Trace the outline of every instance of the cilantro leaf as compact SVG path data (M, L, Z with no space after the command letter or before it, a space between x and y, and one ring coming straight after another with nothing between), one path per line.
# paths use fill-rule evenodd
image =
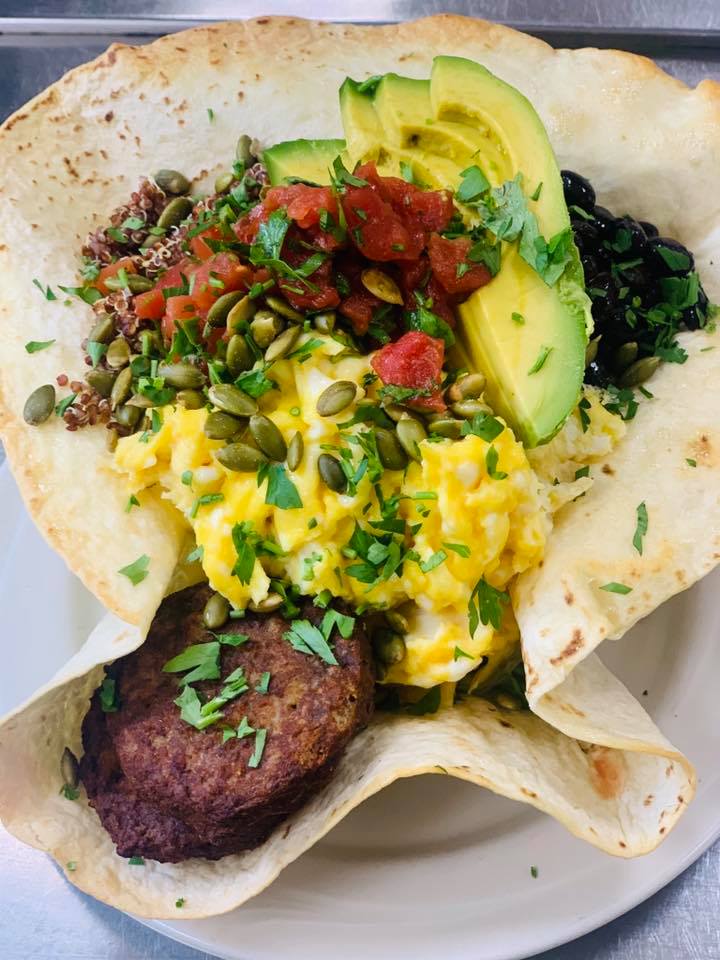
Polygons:
M553 350L554 347L542 346L535 361L528 371L528 375L532 375L540 371L545 364L549 356Z
M260 223L257 234L256 241L253 245L251 256L254 256L258 247L265 259L280 260L282 248L290 223L287 213L284 208L279 208L271 213L267 220Z
M334 183L336 187L340 187L344 185L351 185L357 187L368 186L368 182L351 174L345 167L343 163L340 154L333 160Z
M256 729L255 736L255 745L253 753L248 762L248 766L251 768L256 768L260 765L264 751L267 737L267 728Z
M447 558L447 554L443 549L435 552L426 560L419 563L420 568L422 572L427 574L443 563Z
M44 341L30 341L25 344L25 349L28 354L32 354L48 348L56 342L55 339Z
M648 528L648 515L645 502L643 501L636 507L636 527L633 539L633 545L639 554L643 555L643 539L647 532Z
M199 730L205 729L222 719L223 715L221 711L216 711L203 715L202 711L203 705L195 688L189 685L184 685L182 692L173 702L182 709L180 715L182 720Z
M268 671L262 673L261 677L254 689L257 693L267 694L268 692L271 675L272 674Z
M491 442L499 436L504 430L504 425L490 414L486 413L480 413L473 416L472 420L464 422L461 429L461 435L464 436L472 435L477 436L486 441Z
M455 337L448 323L424 305L419 306L405 315L405 325L407 330L418 330L438 339L442 339L447 347L453 346L455 342Z
M249 641L249 637L247 634L237 633L228 634L224 633L213 633L213 635L220 644L235 647L240 646Z
M404 161L400 161L400 171L402 179L411 184L415 183L414 177L414 173L411 164Z
M502 618L502 609L501 605L509 603L509 596L507 592L500 591L493 587L482 577L477 583L472 592L468 605L469 625L470 635L474 636L480 622L484 625L491 625L495 630L499 630Z
M235 385L250 396L256 399L273 389L277 389L277 383L266 375L266 366L241 373L235 380Z
M119 706L118 701L116 687L116 682L114 678L106 676L103 681L100 690L99 699L102 712L106 713L117 712Z
M459 543L453 543L443 542L442 546L446 549L454 552L461 557L466 559L470 557L471 551L467 545Z
M231 573L238 578L242 584L249 584L253 574L256 557L255 544L257 535L252 536L252 524L246 521L235 524L232 530L232 539L237 557Z
M320 629L325 639L329 641L333 627L337 627L338 631L343 638L347 639L351 636L355 626L356 618L348 615L343 614L334 609L328 609L323 618Z
M455 194L457 200L462 203L471 203L477 200L490 189L490 184L482 170L476 165L468 167L459 173L462 181Z
M497 467L499 456L497 449L491 445L487 451L485 460L487 472L491 479L499 481L507 478L508 474L503 471L498 471Z
M296 486L288 475L285 466L279 463L275 463L268 465L263 465L264 472L267 476L267 487L265 499L266 504L276 506L281 509L297 509L303 506L302 500Z
M633 588L621 583L615 582L609 582L599 587L601 590L622 595L626 595L632 592Z
M316 654L326 663L332 665L338 665L338 662L326 639L321 630L312 624L309 620L292 620L289 630L283 636L295 650L308 655Z
M192 645L176 656L165 663L162 668L163 672L174 673L189 671L179 682L184 685L201 680L218 679L220 675L220 642L215 640L204 643Z
M454 649L453 660L456 661L462 658L473 660L475 658L466 652L456 645Z
M33 278L32 282L42 294L47 301L54 301L58 299L55 293L54 293L49 285L43 286L41 282L37 278Z
M128 578L135 587L137 585L147 577L150 561L150 557L146 555L142 555L132 563L118 570L118 573Z
M498 240L492 244L485 236L475 242L468 252L467 256L467 260L485 265L493 277L499 272L501 264L501 242Z

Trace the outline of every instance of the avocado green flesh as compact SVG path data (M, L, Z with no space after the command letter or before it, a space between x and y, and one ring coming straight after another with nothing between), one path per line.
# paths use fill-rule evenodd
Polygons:
M263 158L272 186L281 184L289 177L299 178L323 185L330 184L330 172L334 159L345 151L345 141L340 139L324 140L298 139L277 144L264 151Z

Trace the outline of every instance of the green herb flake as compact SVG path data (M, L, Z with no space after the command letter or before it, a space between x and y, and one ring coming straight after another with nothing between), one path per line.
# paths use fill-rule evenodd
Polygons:
M268 692L271 675L272 674L268 671L262 673L261 677L258 683L255 687L255 691L262 694L267 694Z
M589 465L584 466L584 467L577 469L575 473L574 478L576 480L583 478L589 477L590 470Z
M538 867L534 865L530 867L530 872L531 876L533 879L537 879L539 875L539 872Z
M201 545L195 548L191 553L189 553L185 559L185 562L189 564L202 560L204 555L204 547Z
M175 907L179 909L180 909L184 906L186 901L185 898L181 897L175 901Z
M256 768L260 766L267 738L267 729L262 728L255 731L255 744L253 753L248 762L248 766L251 768Z
M125 507L125 512L129 513L134 506L140 506L140 502L135 495L131 495L129 498L127 503Z
M102 712L107 713L117 712L119 706L116 687L116 682L114 678L105 676L100 689L99 699Z
M481 413L476 415L469 421L465 421L462 426L461 431L461 436L473 435L479 437L487 442L491 442L499 436L504 430L504 425L490 414L486 413Z
M193 479L193 471L189 470L185 470L181 475L181 483L186 486L191 486Z
M475 658L463 650L459 646L455 646L453 656L453 660L456 661L462 658L473 660Z
M482 170L477 165L473 165L460 172L460 176L463 180L456 192L456 199L462 203L472 203L477 200L490 189L490 184Z
M54 301L58 299L56 295L52 290L50 286L43 286L41 282L38 279L34 278L32 282L42 294L47 301Z
M213 122L215 118L215 114L213 109L208 107L207 110L207 114L209 122Z
M528 371L528 375L532 375L538 372L542 369L553 349L552 347L542 346L536 360Z
M276 506L280 509L286 510L302 508L303 504L298 489L288 474L284 465L277 463L263 464L258 471L258 487L267 477L267 486L265 498L265 504Z
M582 431L584 434L588 430L591 420L591 419L587 411L591 408L591 402L584 396L579 402L578 407L578 411L581 423Z
M145 861L142 856L133 856L128 859L128 865L139 866L145 866Z
M200 507L224 501L224 493L208 493L197 497L192 506L189 515L191 519L196 518Z
M44 341L30 341L25 344L25 349L28 354L33 354L48 348L56 342L55 339Z
M334 174L334 184L339 188L345 185L349 185L357 187L368 186L368 182L351 174L345 167L343 163L340 154L334 160L332 165Z
M76 394L69 394L69 395L61 399L55 407L55 415L62 418L67 409L74 404L76 398Z
M633 588L624 584L617 582L609 582L599 587L601 590L612 593L623 595L629 594Z
M307 655L317 655L326 663L330 665L339 665L334 654L321 630L309 621L310 620L292 620L289 630L283 636L291 645L297 651Z
M639 554L643 555L643 539L647 532L648 528L648 515L645 502L643 501L636 507L636 527L633 538L633 545Z
M411 184L414 184L415 181L412 166L408 163L404 161L400 161L400 171L402 179Z
M508 476L507 472L497 470L499 455L497 450L492 444L487 451L485 460L487 472L491 479L498 481L506 479Z
M686 458L686 462L689 466L694 468L697 467L697 463L695 459L690 458Z
M496 630L500 629L502 618L502 604L509 603L509 596L507 592L500 591L490 585L483 577L477 583L471 595L468 605L469 627L470 634L473 638L481 621L483 625L490 625Z
M540 181L535 191L530 196L530 200L535 201L539 200L541 193L543 185L543 181Z
M73 872L76 871L78 865L76 861L68 861L66 864L66 868L69 872Z
M422 716L436 713L440 707L441 695L441 687L438 685L429 689L419 700L405 708L405 713L415 716Z
M459 543L455 543L443 542L442 546L446 549L456 553L461 557L465 559L469 558L471 554L471 550L467 545Z
M514 322L519 325L524 325L526 321L523 315L517 312L512 312L511 317Z
M447 558L447 554L443 549L435 552L426 560L419 563L420 568L424 574L429 573L443 563Z
M162 668L163 672L170 673L188 672L180 679L179 684L184 685L201 680L211 680L220 678L220 643L217 639L209 642L189 646L179 654L166 662Z
M134 587L142 582L147 577L150 561L150 557L144 554L132 563L118 570L118 573L128 578Z
M77 800L80 795L80 792L77 788L73 787L70 784L64 783L59 792L64 798L68 800L73 801Z

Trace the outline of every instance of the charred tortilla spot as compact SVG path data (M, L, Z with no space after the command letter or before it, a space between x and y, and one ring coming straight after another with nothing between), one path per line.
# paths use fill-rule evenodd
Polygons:
M104 117L104 120L109 123L113 120L114 116L114 112L111 110L106 113Z
M567 590L564 597L565 602L568 606L572 606L574 602L574 597L573 593L569 590Z
M564 660L574 656L582 647L584 643L584 638L580 628L574 628L571 639L559 655L550 659L551 664L556 666Z
M623 790L625 779L625 767L622 754L606 747L592 747L588 753L590 781L597 793L604 799L612 799L618 796Z
M601 471L605 474L611 476L615 473L614 469L608 464L602 464Z

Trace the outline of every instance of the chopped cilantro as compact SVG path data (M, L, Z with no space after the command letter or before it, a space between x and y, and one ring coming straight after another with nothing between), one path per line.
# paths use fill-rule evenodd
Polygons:
M128 865L139 866L145 866L145 861L142 856L131 856L128 860Z
M443 549L435 552L426 560L419 563L420 568L422 572L427 574L443 563L447 558L447 554Z
M329 609L325 614L322 621L320 629L325 639L329 641L333 627L337 627L338 631L343 639L348 639L351 635L355 626L356 618L348 615L343 614L334 609Z
M212 493L204 494L196 498L191 508L189 516L192 519L196 518L200 507L220 502L224 500L224 493Z
M453 660L456 661L462 658L473 660L475 658L466 652L456 645L454 649Z
M323 558L323 554L314 552L311 555L303 559L303 571L302 580L305 582L311 582L314 578L314 568Z
M204 553L204 548L201 544L192 551L187 556L185 560L186 563L192 563L196 561L202 561Z
M118 700L116 686L116 682L114 678L105 676L100 689L99 699L102 712L106 713L117 712L118 708Z
M279 463L262 464L258 471L258 487L267 477L267 486L265 498L265 503L286 510L302 508L303 504L297 488L288 475L285 466Z
M266 694L268 693L269 686L271 675L272 674L268 671L262 673L261 677L258 683L255 687L255 691L259 693Z
M461 429L461 436L473 435L477 436L486 441L491 442L499 436L504 430L504 425L490 414L486 413L480 413L473 416L472 420L464 422Z
M216 711L202 715L203 705L196 690L191 685L184 685L181 695L173 701L181 710L181 719L199 730L205 729L222 719L223 715L221 711Z
M256 768L260 765L264 751L267 737L267 729L262 728L255 731L255 744L253 753L248 762L248 766L251 768Z
M639 554L643 555L643 539L647 532L648 528L648 515L645 502L643 501L636 507L636 527L633 539L633 545Z
M246 715L245 715L238 726L235 735L238 739L242 739L256 732L254 728L249 723Z
M525 319L523 315L517 312L512 312L511 317L512 320L519 325L525 325Z
M66 869L70 872L74 872L77 868L77 862L75 861L68 861L66 864Z
M261 367L240 374L235 381L235 385L252 397L256 399L273 389L277 388L277 383L266 376L266 367Z
M311 530L318 526L318 522L317 518L313 517L308 521L307 526L308 530Z
M680 272L687 272L691 266L691 262L688 254L682 251L677 250L661 245L656 245L655 250L661 257L670 270Z
M131 495L129 498L127 503L125 507L125 512L128 513L130 512L133 506L140 506L140 502L135 495Z
M404 161L400 161L400 171L402 179L411 184L415 183L414 179L414 175L412 167L410 164Z
M543 185L543 181L540 181L535 191L530 196L530 200L537 201L540 197Z
M337 156L334 160L332 165L334 174L333 182L336 187L340 188L345 185L349 185L357 187L368 186L368 182L351 174L345 167L342 161L341 156Z
M416 308L405 315L405 325L408 330L418 330L438 339L442 339L447 347L451 347L456 342L452 330L445 320L440 317L423 304L419 304Z
M163 672L170 673L178 673L188 671L179 681L180 685L184 685L201 680L219 679L220 675L220 643L217 639L209 642L189 646L179 654L165 663L162 668Z
M496 448L492 445L487 450L485 461L487 472L491 479L498 481L506 479L508 476L507 472L497 470L499 455Z
M581 423L582 431L584 433L586 432L590 424L590 417L587 412L591 407L590 401L584 396L579 402L578 407L578 411Z
M499 240L494 243L490 242L485 236L474 243L468 252L467 259L475 263L480 263L486 266L492 276L495 276L499 272L501 264L501 243Z
M179 909L183 907L185 903L185 898L181 897L175 901L175 907Z
M240 633L234 633L230 634L222 633L213 633L213 635L220 644L232 647L237 647L242 645L249 641L249 635Z
M215 115L213 109L208 107L207 110L207 114L209 122L213 122L215 118Z
M502 617L502 609L501 605L509 603L509 596L507 592L500 591L493 587L482 577L477 583L473 590L468 604L469 626L470 636L474 636L481 621L483 625L491 625L496 631L500 628Z
M55 293L54 293L49 285L44 287L38 279L34 278L32 282L38 289L42 294L47 301L54 301L58 299Z
M76 788L69 784L65 783L58 792L68 800L73 801L77 800L81 792Z
M193 471L189 470L185 470L181 475L181 483L186 486L191 486L193 481Z
M690 458L686 458L686 463L691 467L697 467L697 463L695 459Z
M576 480L583 478L589 477L590 470L589 465L577 469L575 473L574 478Z
M28 354L32 354L48 348L56 342L55 339L44 341L30 341L25 344L25 349Z
M454 552L463 558L469 558L471 554L471 550L467 545L459 543L451 543L445 542L441 545L446 549Z
M132 563L118 570L118 573L128 578L135 587L137 585L147 577L150 560L149 556L144 554Z
M609 592L624 595L629 594L633 588L621 583L615 582L609 582L599 587L599 589Z
M307 655L315 654L328 664L333 665L338 665L336 658L321 630L316 627L308 620L293 620L290 625L290 629L283 636L291 645L296 650Z
M107 345L105 344L93 341L88 341L86 348L87 352L91 359L93 368L96 368L98 364L107 351Z
M73 393L61 399L55 407L55 413L58 417L62 417L67 409L75 403L76 395Z
M552 347L542 346L536 360L528 371L528 375L532 375L540 371L546 362L553 349Z
M463 180L456 192L456 199L462 203L472 203L477 200L490 189L490 184L482 170L477 165L473 165L460 172L460 176Z
M532 878L534 879L538 878L539 874L538 867L534 865L530 867L530 873Z

